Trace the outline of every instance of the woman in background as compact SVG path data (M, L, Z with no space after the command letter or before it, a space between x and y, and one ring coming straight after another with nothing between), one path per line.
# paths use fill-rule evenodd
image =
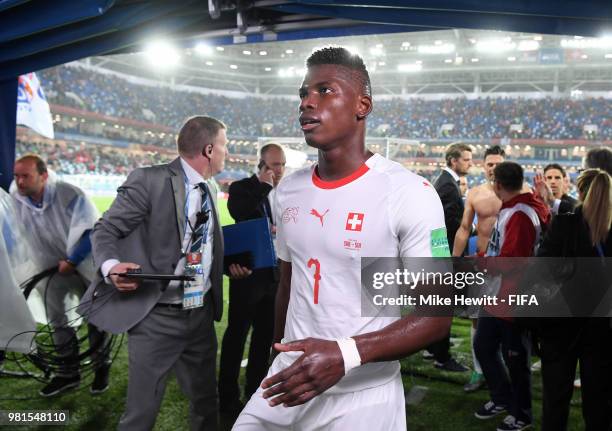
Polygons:
M577 363L579 363L582 383L582 408L586 431L612 431L612 338L611 319L599 317L574 317L554 320L554 324L542 325L539 331L542 363L543 395L543 410L542 431L561 431L566 429ZM612 237L610 233L612 222L612 177L601 169L588 169L581 174L577 181L580 203L573 214L558 215L554 220L541 245L538 256L547 257L580 257L603 258L612 256ZM573 293L587 298L596 293L585 290ZM606 260L603 267L609 267Z

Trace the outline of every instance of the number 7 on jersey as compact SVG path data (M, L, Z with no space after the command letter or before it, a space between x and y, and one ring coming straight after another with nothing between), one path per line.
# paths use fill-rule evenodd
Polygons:
M320 279L321 281L320 268L320 263L318 259L310 258L307 264L310 269L313 265L315 268L315 270L313 278L314 278L314 304L318 304L319 285Z

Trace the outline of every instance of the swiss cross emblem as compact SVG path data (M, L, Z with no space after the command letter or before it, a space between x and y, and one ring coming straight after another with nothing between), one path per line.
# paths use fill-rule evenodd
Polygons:
M350 212L348 215L346 223L345 229L351 231L361 231L362 229L364 218L364 214L362 213L356 213Z

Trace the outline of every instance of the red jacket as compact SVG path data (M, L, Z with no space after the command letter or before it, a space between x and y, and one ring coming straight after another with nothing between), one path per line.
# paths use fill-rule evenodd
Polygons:
M542 233L549 224L551 217L549 208L532 193L523 193L502 204L489 244L487 251L486 267L490 275L498 274L502 276L500 289L497 295L498 299L505 299L505 302L501 302L496 305L485 306L486 310L494 316L511 320L511 307L509 306L508 295L517 293L517 277L521 277L519 269L523 266L520 259L534 256ZM500 258L514 258L512 259L498 259Z
M523 193L502 204L495 229L504 229L500 232L501 236L500 250L497 255L501 257L528 257L535 255L535 249L539 242L540 233L550 224L551 214L549 208L539 199L532 193ZM539 227L534 223L529 214L522 210L525 206L529 206L533 210L539 221Z

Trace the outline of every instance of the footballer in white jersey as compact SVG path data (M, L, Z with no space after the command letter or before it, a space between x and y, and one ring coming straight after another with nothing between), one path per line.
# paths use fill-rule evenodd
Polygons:
M418 351L448 333L451 318L411 316L397 318L380 316L361 317L361 257L412 257L449 256L442 205L436 192L429 182L379 155L373 154L365 148L366 119L372 109L371 85L363 60L342 47L326 47L316 51L307 59L307 73L300 89L300 124L308 145L318 150L318 164L297 172L282 180L276 193L277 247L281 276L276 300L274 348L278 353L258 391L251 397L234 426L235 431L276 430L335 430L400 431L406 429L404 396L397 359Z
M309 337L316 337L332 340L382 329L397 319L393 317L361 317L361 257L429 257L441 250L435 241L445 233L443 210L437 192L427 180L407 170L397 163L376 154L371 157L352 175L342 180L327 182L318 177L313 167L296 172L285 179L278 187L276 204L277 236L277 254L280 259L292 264L291 292L283 341L292 341ZM353 370L328 391L332 392L346 392L384 384L399 372L399 362L392 361L366 364ZM301 352L288 352L279 354L277 360L288 366L299 356ZM442 254L447 248L442 244Z

